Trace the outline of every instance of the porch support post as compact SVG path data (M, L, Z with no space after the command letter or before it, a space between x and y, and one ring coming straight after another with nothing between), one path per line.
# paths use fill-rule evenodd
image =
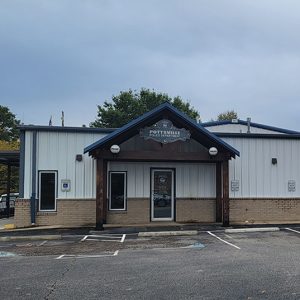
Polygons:
M108 163L101 158L97 158L97 166L96 187L96 229L99 230L103 230L103 226L106 222L106 203L107 199L106 194L107 196L106 190L107 164Z
M222 168L221 168L222 166L220 162L217 162L216 165L216 222L222 222Z
M224 161L223 160L222 166L223 166L222 170L223 176L223 196L222 200L223 220L223 226L227 227L228 225L229 227L229 173L228 160Z
M9 163L7 166L7 180L6 193L7 191L6 204L7 216L9 219L10 215L10 197L11 181L11 166Z

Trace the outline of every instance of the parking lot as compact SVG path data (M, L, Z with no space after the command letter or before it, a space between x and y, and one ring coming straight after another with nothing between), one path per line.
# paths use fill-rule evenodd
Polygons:
M5 299L16 299L21 297L27 299L141 299L300 299L300 226L274 232L228 233L221 231L204 231L192 236L140 237L136 234L65 236L61 240L43 241L9 241L0 243L0 252L14 255L0 258L0 269L5 271L0 273L1 293Z

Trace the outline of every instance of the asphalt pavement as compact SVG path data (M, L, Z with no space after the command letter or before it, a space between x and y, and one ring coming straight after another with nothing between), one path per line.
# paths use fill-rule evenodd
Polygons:
M294 227L289 230L283 228L276 232L227 233L223 231L203 232L191 237L155 237L147 239L136 237L132 238L128 237L121 243L121 236L119 241L113 241L117 248L100 251L99 245L111 242L102 240L90 240L79 241L75 236L69 240L59 241L63 243L78 244L78 249L89 244L94 250L90 252L80 252L69 255L65 252L61 252L54 255L32 256L20 255L0 258L0 289L1 299L163 299L300 299L300 228ZM47 242L42 245L33 247L46 247ZM70 249L64 244L64 251Z

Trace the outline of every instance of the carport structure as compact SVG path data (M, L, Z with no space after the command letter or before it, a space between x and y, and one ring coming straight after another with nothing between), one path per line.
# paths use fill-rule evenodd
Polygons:
M20 152L18 151L0 151L0 165L4 165L7 166L7 170L6 187L6 195L7 193L6 201L7 217L11 216L10 215L10 202L11 182L11 171L12 167L19 167L20 157Z

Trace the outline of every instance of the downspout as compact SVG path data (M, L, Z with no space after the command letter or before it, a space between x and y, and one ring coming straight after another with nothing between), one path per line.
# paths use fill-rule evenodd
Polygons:
M37 131L33 131L32 150L32 185L31 204L31 225L35 225L36 221L36 159L37 149L36 145L37 137Z
M20 133L20 153L19 172L19 198L23 199L24 197L24 176L25 158L25 131L21 130Z

